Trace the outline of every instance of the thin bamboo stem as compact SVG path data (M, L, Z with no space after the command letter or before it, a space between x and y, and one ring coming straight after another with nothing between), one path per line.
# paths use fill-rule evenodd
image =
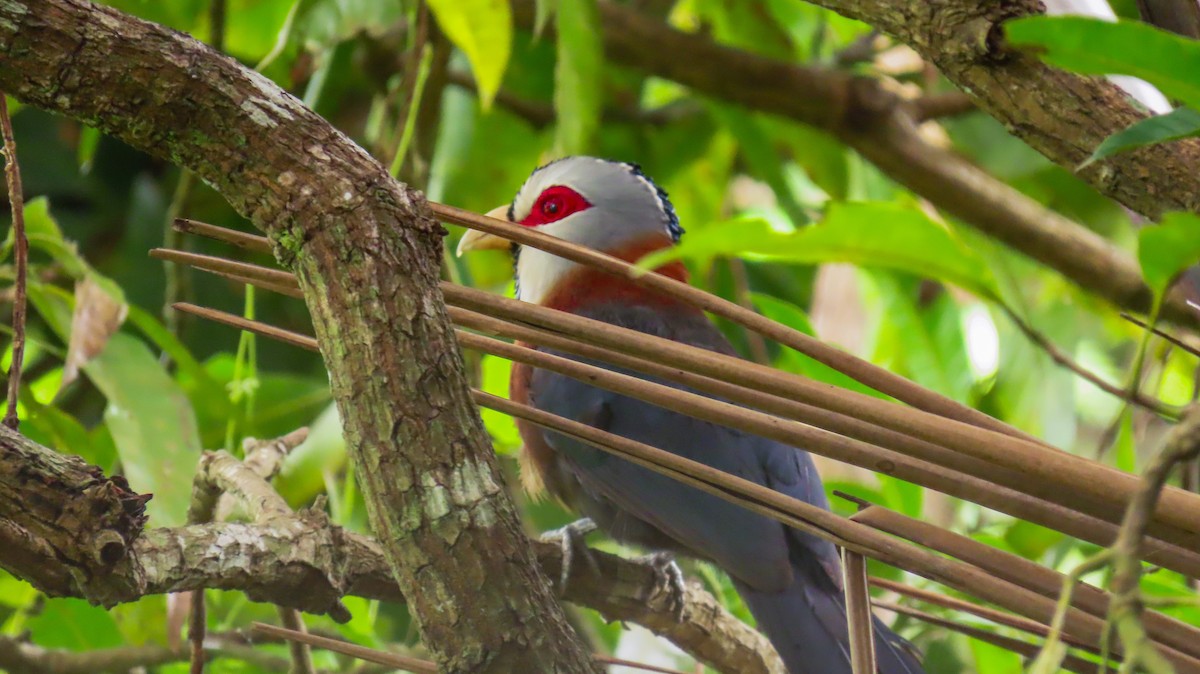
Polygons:
M785 495L767 487L665 451L478 390L473 390L472 395L478 405L517 417L579 440L795 528L829 540L843 547L951 587L1035 620L1049 621L1056 611L1054 601L986 573L977 567L935 554L813 505ZM1064 632L1098 647L1105 629L1104 621L1070 607L1064 616ZM263 330L262 324L214 310L206 310L209 317L232 326L256 331L269 337L288 332L279 329ZM1162 644L1163 653L1183 672L1200 672L1200 661ZM316 349L315 339L290 333L296 338L285 340ZM179 310L188 311L189 307L181 305Z
M947 456L951 450L841 414L616 351L586 344L561 334L510 322L450 305L448 310L453 321L463 326L574 354L587 359L602 361L681 384L693 389L789 419L802 422L876 446L881 450L870 457L868 463L857 462L840 455L835 458L878 472L883 472L1062 532L1099 545L1108 545L1117 537L1116 525L1025 493L1005 485L1024 487L1024 475L1014 473L1001 477L1005 469L984 463L969 475L946 468ZM1155 558L1155 563L1192 576L1200 575L1200 555L1156 539L1149 539L1146 544L1147 555ZM963 459L951 453L950 459Z
M851 666L853 674L876 674L876 661L874 649L873 618L865 557L850 550L843 550L843 561L842 568L844 593L847 611L848 633L850 644Z
M922 440L813 405L696 374L580 342L563 335L499 319L451 306L451 314L481 329L610 361L672 380L776 414L895 451L871 451L868 444L859 443L858 449L868 449L868 453L850 454L819 444L808 449L879 472L885 472L927 487L1057 529L1104 546L1115 537L1115 525L1094 516L1095 506L1083 505L1074 494L1052 483L1044 487L1057 500L1030 495L1030 476L991 465ZM548 314L553 322L584 323L565 326L603 344L624 336L620 344L630 351L647 353L658 360L690 367L697 364L692 358L677 359L680 352L702 359L715 356L720 371L736 381L740 371L725 367L727 360L744 367L756 367L751 363L575 316L455 286L447 286L448 300L467 299L472 306L479 302L503 315ZM284 272L210 256L156 249L152 255L174 259L222 275L294 295L300 293L292 276ZM1163 566L1192 574L1200 565L1200 556L1169 544L1153 544ZM1155 536L1178 540L1187 534L1156 527ZM756 381L771 389L771 381ZM765 373L780 374L766 367ZM584 333L579 327L592 329Z
M1028 437L1020 431L980 412L914 383L887 370L828 345L810 336L766 318L752 311L683 283L658 274L649 273L627 262L594 250L521 226L454 207L430 202L431 211L442 219L545 251L572 261L585 264L686 302L701 309L724 317L777 342L795 349L871 387L919 409L1015 437Z
M877 601L874 605L879 608L915 618L924 622L944 628L1016 653L1026 658L1034 658L1040 650L1040 645L1023 641L937 616L906 606ZM1101 674L1101 667L1096 663L1073 655L1067 654L1060 666L1063 670L1080 674Z
M612 325L445 283L440 285L448 303L564 332L585 341L691 370L704 375L792 399L878 425L1020 473L1021 484L1007 486L1112 523L1121 521L1125 504L1138 487L1137 476L1039 444L918 410L905 408L872 397L781 372L743 360L620 328ZM1200 551L1200 496L1169 486L1162 494L1151 531L1154 536L1175 542L1193 551ZM618 260L505 222L461 211L464 220L489 233L503 232L530 235L554 254L569 249L582 260L596 261L602 268L637 275L637 279L666 277L644 273ZM952 466L957 470L987 479L1004 478L1003 474L982 476L962 464ZM754 313L732 306L770 325L774 323ZM702 291L671 281L693 293L708 297ZM267 275L270 282L282 282L282 276Z
M1059 598L1066 579L1065 575L1014 554L997 549L951 531L876 505L871 505L850 517L855 520L977 566L994 575L1051 599ZM1200 629L1159 612L1146 610L1142 617L1145 627L1154 639L1200 659ZM1071 605L1098 618L1108 618L1111 595L1100 588L1081 582L1076 584L1071 596ZM1147 561L1156 563L1151 555L1144 555Z

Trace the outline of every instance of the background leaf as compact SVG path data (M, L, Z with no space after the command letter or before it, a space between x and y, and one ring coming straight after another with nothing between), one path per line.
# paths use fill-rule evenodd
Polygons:
M1106 138L1080 168L1107 157L1139 147L1200 135L1200 112L1188 107L1181 107L1169 113L1148 118L1135 123L1125 129Z
M653 268L671 259L682 258L702 260L721 255L740 255L751 259L810 264L829 262L849 262L862 265L899 270L952 283L986 298L998 296L995 280L984 260L955 237L949 227L935 222L917 208L885 203L832 203L821 222L792 233L780 232L761 218L737 218L685 236L678 247L645 257L638 265Z
M428 5L442 30L453 43L467 56L474 72L482 106L488 108L500 86L511 51L512 33L512 21L511 10L508 0L429 0Z
M557 121L557 145L562 154L586 154L599 127L602 96L602 75L603 49L597 28L599 21L595 0L558 0L555 18L557 30L554 105Z
M1147 284L1157 293L1164 292L1172 280L1187 267L1200 261L1200 216L1190 213L1175 212L1164 215L1160 224L1156 226L1147 226L1138 232L1138 258Z

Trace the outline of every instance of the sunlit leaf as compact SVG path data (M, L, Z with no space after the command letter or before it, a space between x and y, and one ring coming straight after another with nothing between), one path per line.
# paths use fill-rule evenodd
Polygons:
M1036 47L1041 58L1051 64L1084 74L1103 75L1117 74L1138 77L1156 86L1169 98L1175 98L1192 107L1200 109L1200 43L1168 32L1139 21L1126 20L1115 22L1072 16L1032 16L1009 21L1005 26L1009 41L1016 46Z
M1139 121L1105 139L1081 166L1081 168L1104 158L1139 147L1200 135L1200 112L1188 107L1181 107L1171 112Z
M650 255L638 263L644 268L653 268L671 259L682 258L706 260L716 256L742 256L752 259L809 264L844 262L903 271L953 284L985 298L998 296L995 280L986 261L956 237L949 227L935 222L917 208L887 203L831 203L823 221L796 232L784 233L776 231L764 220L757 218L737 218L685 236L679 246Z
M599 21L595 0L559 0L555 18L557 34L554 104L557 120L557 148L564 154L578 154L587 152L599 127L602 97L602 68L603 50L600 33L597 29Z
M1157 293L1162 293L1179 273L1191 265L1200 262L1200 216L1183 212L1174 212L1164 215L1159 225L1145 227L1138 232L1138 257L1146 283Z
M309 434L304 443L295 448L286 458L276 481L279 492L293 505L301 505L324 490L324 476L329 473L335 474L342 470L346 461L346 450L340 419L335 406L331 404L309 425Z
M512 418L490 409L481 409L480 413L487 429L495 443L496 449L502 453L511 453L521 445L521 441ZM481 389L488 393L503 397L508 397L511 361L496 356L484 355L481 360Z
M478 88L480 101L484 108L489 108L499 88L509 59L513 31L511 9L508 0L429 0L428 5L442 30L451 41L464 53L471 64Z

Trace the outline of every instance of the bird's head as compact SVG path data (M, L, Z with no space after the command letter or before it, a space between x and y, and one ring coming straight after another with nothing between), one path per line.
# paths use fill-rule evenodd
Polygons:
M534 171L521 188L511 204L491 211L488 215L521 224L562 239L632 261L648 252L673 245L680 237L682 230L667 195L633 164L581 156L557 160ZM581 267L577 264L539 250L512 246L518 283L518 299L541 304L568 275ZM511 243L501 238L470 230L459 243L458 254L480 248L509 248Z

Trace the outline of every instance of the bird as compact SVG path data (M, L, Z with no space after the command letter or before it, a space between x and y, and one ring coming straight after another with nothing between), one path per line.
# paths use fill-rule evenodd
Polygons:
M797 530L567 436L518 420L522 482L533 492L545 491L587 517L614 539L669 556L677 555L712 562L726 573L791 674L852 674L839 553L831 542ZM510 383L511 400L700 462L828 510L828 503L812 457L802 449L671 411L561 375L514 362ZM568 156L535 169L510 203L487 213L633 263L648 253L675 246L684 232L668 196L636 164L584 156ZM461 239L456 253L499 247L512 250L517 299L728 355L737 353L702 310L618 277L530 247L522 247L494 235L469 230ZM911 646L875 618L874 627L877 670L880 674L919 674L924 672ZM682 263L673 260L653 271L686 283L689 274ZM636 374L610 365L584 360L612 371Z

